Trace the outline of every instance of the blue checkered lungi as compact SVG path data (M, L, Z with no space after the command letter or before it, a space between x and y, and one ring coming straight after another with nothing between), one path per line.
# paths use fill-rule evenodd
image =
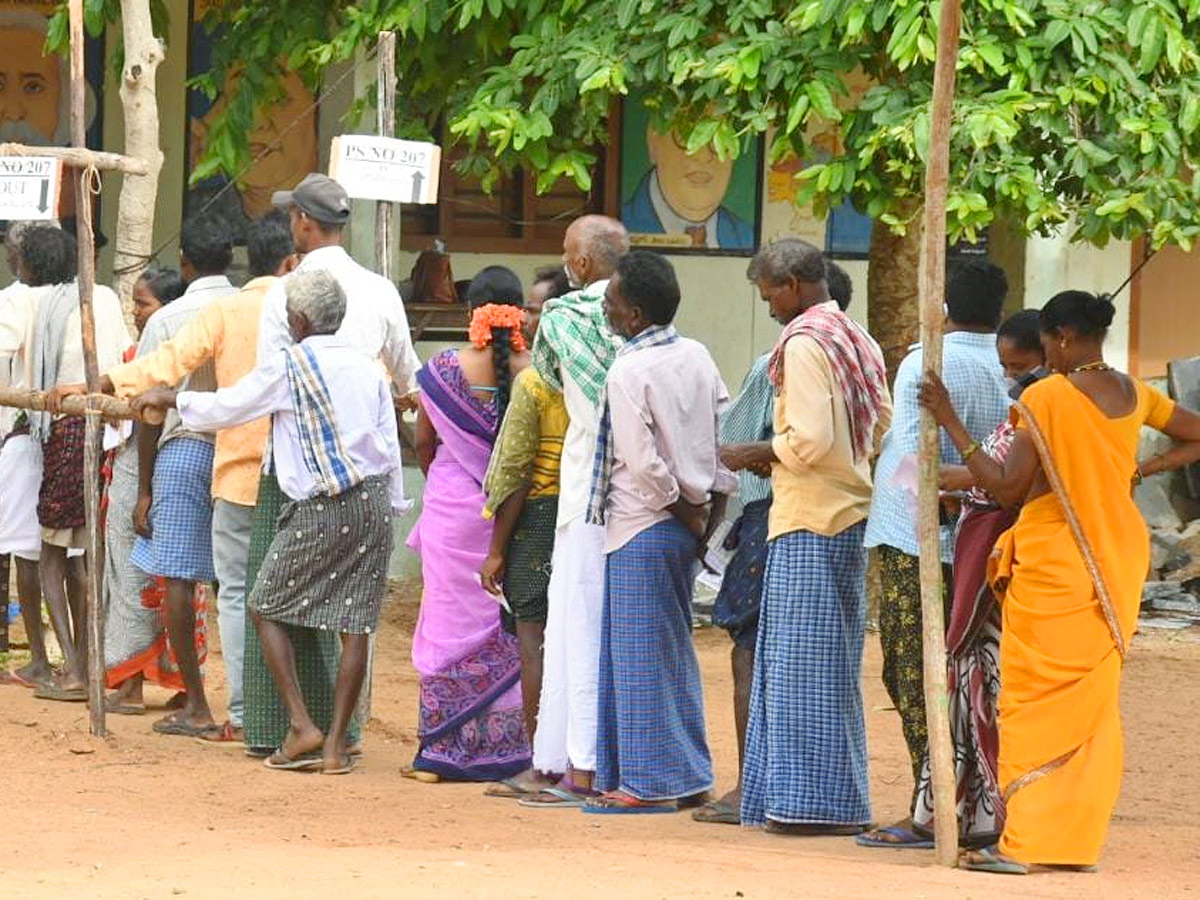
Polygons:
M770 543L761 610L745 752L741 822L746 825L763 825L767 819L782 823L868 824L870 820L867 753L860 682L865 622L865 576L864 523L860 523L830 538L802 530L778 537Z
M211 528L212 516L211 480L214 449L212 443L194 438L180 437L169 441L159 449L154 468L152 484L153 498L150 512L151 538L137 537L130 559L135 566L148 574L189 581L210 582L216 578L213 565Z
M708 791L713 785L712 764L706 740L702 685L692 638L691 603L698 541L679 521L673 518L643 531L622 548L608 555L600 656L596 786L603 791L619 789L645 801L677 799Z

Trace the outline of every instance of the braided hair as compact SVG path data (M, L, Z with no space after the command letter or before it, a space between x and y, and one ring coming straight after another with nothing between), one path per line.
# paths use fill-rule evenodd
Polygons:
M488 304L511 306L521 308L524 304L524 293L519 277L507 267L495 265L484 268L472 280L467 290L468 304L472 311ZM496 390L495 399L498 424L502 420L510 398L512 378L510 364L513 345L513 328L495 326L491 331L492 358Z

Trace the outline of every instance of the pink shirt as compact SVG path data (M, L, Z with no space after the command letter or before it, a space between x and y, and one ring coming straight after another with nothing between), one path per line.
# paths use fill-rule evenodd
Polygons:
M648 347L620 356L612 365L607 378L607 395L611 416L614 459L606 510L606 552L615 552L647 528L672 518L667 508L681 498L693 504L706 504L714 493L732 494L737 488L737 479L720 461L718 415L729 402L729 394L707 349L697 341L681 338L673 343Z

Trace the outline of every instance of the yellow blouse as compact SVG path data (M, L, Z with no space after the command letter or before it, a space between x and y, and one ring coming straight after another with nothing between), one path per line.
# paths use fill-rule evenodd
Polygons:
M484 511L484 518L491 518L506 499L522 487L530 485L529 498L557 496L559 491L560 462L564 437L569 420L562 394L551 387L531 365L518 374L513 382L510 400L493 452L484 485L487 500Z

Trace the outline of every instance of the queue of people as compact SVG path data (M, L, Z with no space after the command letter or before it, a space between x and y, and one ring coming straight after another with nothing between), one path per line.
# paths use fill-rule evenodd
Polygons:
M919 346L902 362L890 391L881 347L848 315L850 278L812 244L788 237L762 247L746 274L782 329L774 349L757 360L732 399L708 351L673 325L684 298L669 260L631 245L620 222L592 214L566 229L563 268L539 271L528 297L511 269L489 265L470 282L468 343L419 362L395 285L355 263L341 245L350 202L336 181L316 174L274 197L276 208L247 234L251 279L240 291L229 282L230 237L202 215L183 226L180 273L149 269L135 287L136 345L110 292L96 292L102 390L167 414L163 425L108 426L104 475L84 472L82 421L58 414L63 396L83 392L73 239L51 226L10 227L5 244L20 280L0 294L0 378L50 392L49 412L7 418L0 458L0 553L13 553L32 661L10 677L48 700L85 700L83 566L103 564L109 711L142 715L146 681L178 692L155 732L240 747L272 770L349 774L365 752L357 707L385 597L395 517L408 514L396 415L413 409L425 497L407 545L422 558L424 589L411 654L420 682L417 755L402 774L423 781L487 781L486 794L532 808L610 815L674 813L687 808L698 823L755 825L780 836L847 835L870 848L930 848L933 823L923 685L914 464L921 407L941 425L947 644L960 832L969 868L1017 874L1034 865L1090 867L1098 860L1121 779L1118 687L1148 565L1148 535L1130 496L1133 481L1200 459L1200 417L1103 362L1102 345L1114 311L1109 299L1071 290L1001 323L1007 285L1000 268L973 260L948 272L942 377L926 371ZM860 676L866 628L867 550L879 557L884 683L900 717L914 777L910 816L883 828L873 826ZM713 620L730 634L739 760L737 784L717 800L690 612L695 575L722 550L728 555ZM205 692L208 590L214 584L230 717L215 721ZM84 480L105 479L105 560L81 559ZM1177 443L1149 461L1135 458L1142 425L1160 429ZM43 596L65 663L52 672L42 634Z

